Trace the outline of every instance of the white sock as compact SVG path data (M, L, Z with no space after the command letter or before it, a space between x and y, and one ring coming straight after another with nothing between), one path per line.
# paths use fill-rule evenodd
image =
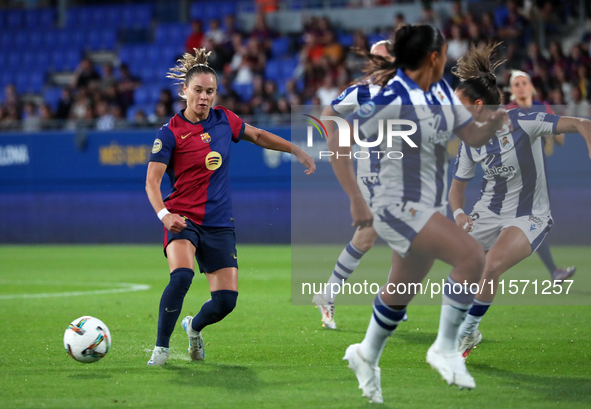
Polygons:
M465 319L460 328L459 333L459 337L464 337L469 335L478 329L479 324L485 314L492 303L488 302L481 301L475 298L474 303Z
M331 293L331 288L337 289L336 285L332 288L332 284L338 284L340 289L340 287L344 281L345 283L360 263L361 258L365 253L359 250L350 242L344 250L341 253L338 259L333 272L328 281L327 291L322 297L329 303L334 303L338 292L336 291Z
M458 331L471 305L469 304L461 304L455 303L444 294L440 318L440 323L437 338L434 345L438 350L446 353L457 352L458 348Z
M389 337L391 336L398 325L405 315L406 309L400 310L396 310L384 304L379 293L374 301L373 312L365 337L360 346L360 354L373 366L378 366L379 360Z

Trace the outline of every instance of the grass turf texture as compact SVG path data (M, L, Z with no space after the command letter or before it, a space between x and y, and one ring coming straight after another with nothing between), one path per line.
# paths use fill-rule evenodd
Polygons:
M171 341L172 353L165 367L146 366L155 340L159 298L167 282L167 264L158 246L0 246L0 296L105 289L112 283L150 284L148 291L94 295L0 300L0 408L84 407L89 408L133 407L142 408L182 407L233 408L360 408L373 406L362 397L354 375L341 359L347 346L362 340L371 313L368 306L337 306L338 332L320 328L320 316L315 307L290 305L290 248L281 246L239 246L240 292L237 309L221 323L205 328L206 362L191 362L188 357L186 336L178 324ZM471 354L467 365L478 386L474 391L461 391L442 382L440 376L424 362L427 349L435 339L439 318L439 306L410 306L408 323L402 323L387 345L381 361L384 408L452 408L471 407L502 408L589 407L591 403L591 327L591 309L587 306L492 306L481 327L485 339ZM63 348L63 334L69 322L82 315L95 315L109 326L113 340L109 354L97 364L81 364L71 359ZM591 269L588 247L557 247L552 249L559 265L569 262L576 264L582 277ZM209 296L205 278L197 274L180 316L194 315ZM538 258L532 257L516 268L538 268L541 278L547 275ZM324 247L316 250L336 259L342 247ZM375 248L374 253L389 251Z

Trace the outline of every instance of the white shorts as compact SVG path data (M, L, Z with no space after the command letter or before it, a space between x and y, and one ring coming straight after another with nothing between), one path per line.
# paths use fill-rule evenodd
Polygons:
M473 230L469 233L481 244L485 251L490 250L494 245L501 231L506 228L513 226L517 227L522 230L530 242L532 253L538 248L551 228L553 221L550 214L542 215L530 215L518 217L510 217L498 215L485 208L477 206L476 205L470 216L474 221Z
M413 240L436 212L446 216L446 206L435 207L431 207L415 202L394 202L391 205L377 209L372 209L374 216L373 226L381 238L386 241L389 246L403 257L405 256Z

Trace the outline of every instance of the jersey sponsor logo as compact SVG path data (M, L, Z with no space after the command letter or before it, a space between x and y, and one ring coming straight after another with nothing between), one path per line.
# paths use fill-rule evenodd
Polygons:
M374 113L375 109L375 104L372 100L360 106L362 107L359 108L358 115L361 117L365 118L369 117Z
M337 98L337 100L343 100L347 94L347 90L343 91Z
M503 165L505 166L496 166L483 170L487 177L488 176L498 176L504 178L509 178L513 177L516 173L516 170L514 166L509 166Z
M181 139L184 139L191 135L191 132L189 132L189 133L185 135L181 135Z
M472 220L476 220L480 218L480 217L479 213L475 212L474 212L470 214L470 217Z
M207 154L205 161L206 166L208 170L213 170L211 171L218 169L222 164L222 159L221 154L215 151L211 151L211 152Z
M374 175L370 176L362 176L361 179L363 183L367 186L380 185L380 180L378 175Z
M543 112L539 112L536 116L536 121L544 121L544 119L546 115L547 114Z
M155 139L152 150L152 154L155 154L159 152L162 148L162 142L159 138Z
M210 143L211 141L211 137L208 133L200 134L202 142L206 143Z

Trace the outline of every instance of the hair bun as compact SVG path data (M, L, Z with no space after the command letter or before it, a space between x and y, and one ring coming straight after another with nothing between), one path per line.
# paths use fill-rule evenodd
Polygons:
M481 75L481 77L484 81L489 83L492 85L496 85L496 76L491 72L483 72Z

